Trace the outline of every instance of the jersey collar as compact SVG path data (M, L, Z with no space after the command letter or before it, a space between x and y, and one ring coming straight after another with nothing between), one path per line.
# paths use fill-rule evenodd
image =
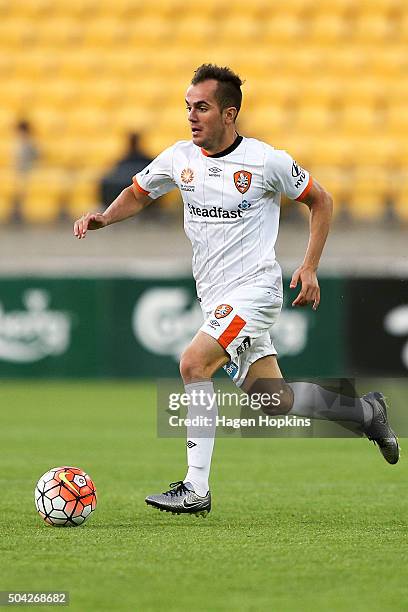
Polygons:
M218 158L223 157L229 154L235 150L241 143L243 139L242 135L237 134L237 136L233 143L227 148L224 150L215 154L211 155L204 149L202 147L201 150L202 154L207 157L214 158Z

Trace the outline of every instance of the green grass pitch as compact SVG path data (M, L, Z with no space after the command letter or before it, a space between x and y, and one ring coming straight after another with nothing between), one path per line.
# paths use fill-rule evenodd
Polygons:
M186 448L182 439L157 439L155 429L155 387L152 383L108 382L54 383L2 382L0 388L1 409L0 424L1 469L0 474L0 590L69 590L71 611L177 611L185 609L204 611L296 611L402 610L408 608L407 471L404 455L397 466L388 466L373 445L364 439L217 439L212 470L213 510L207 519L161 513L144 505L145 494L166 489L168 482L184 478ZM44 525L34 509L33 490L38 477L49 468L63 464L75 465L88 471L96 484L99 496L98 509L86 525L75 529L58 529Z

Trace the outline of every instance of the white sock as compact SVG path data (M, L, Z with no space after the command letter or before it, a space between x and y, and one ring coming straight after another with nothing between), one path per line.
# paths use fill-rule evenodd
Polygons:
M188 470L184 482L188 482L192 484L196 493L201 496L205 496L209 489L209 476L216 429L216 418L218 414L218 407L215 401L215 397L213 384L211 380L187 384L186 383L185 388L186 393L190 395L191 399L187 414L187 418L192 419L198 417L201 422L187 427L187 456Z

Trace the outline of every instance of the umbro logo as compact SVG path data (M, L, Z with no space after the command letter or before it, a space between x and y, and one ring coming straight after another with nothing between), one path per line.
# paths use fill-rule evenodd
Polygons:
M187 445L187 447L191 449L192 448L196 446L197 444L193 442L190 440L189 440L186 445Z
M215 177L219 177L221 172L222 172L222 169L219 168L214 166L215 167L209 168L209 176Z

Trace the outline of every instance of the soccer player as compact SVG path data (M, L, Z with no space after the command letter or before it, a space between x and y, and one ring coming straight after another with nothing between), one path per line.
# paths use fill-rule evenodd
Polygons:
M281 391L278 407L272 402L263 409L268 415L286 414L353 423L356 430L376 443L385 459L393 465L399 458L398 440L388 424L385 399L381 393L373 392L356 399L341 397L314 384L305 382L286 384L283 380L268 331L278 318L282 305L282 279L274 248L278 230L281 194L305 204L310 208L310 237L303 261L293 274L289 287L296 288L300 282L300 290L292 305L318 308L320 299L317 269L329 229L332 212L332 198L320 184L287 153L258 140L238 135L235 124L242 102L241 79L229 68L205 64L196 70L186 94L187 112L192 134L191 141L179 141L164 151L143 170L134 176L132 185L124 189L104 213L87 213L74 223L74 235L84 239L88 230L96 230L133 216L160 196L177 187L183 199L185 231L193 246L193 272L204 319L203 325L181 356L180 371L190 402L188 417L200 415L210 417L205 427L187 427L187 472L184 480L173 483L167 492L147 496L146 503L159 509L176 513L207 514L211 508L209 474L214 443L216 408L211 377L222 366L237 385L249 394Z

